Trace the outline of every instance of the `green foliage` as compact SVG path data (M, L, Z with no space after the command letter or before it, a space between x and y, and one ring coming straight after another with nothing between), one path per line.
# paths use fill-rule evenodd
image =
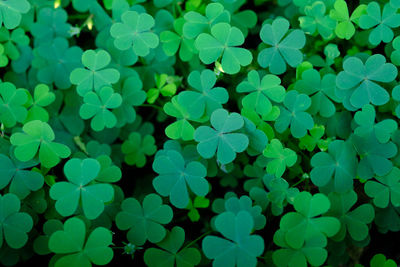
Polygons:
M0 265L65 266L124 265L185 267L190 266L262 266L285 267L328 266L396 266L393 241L400 229L400 89L398 71L400 64L400 0L345 1L341 0L153 0L0 0Z

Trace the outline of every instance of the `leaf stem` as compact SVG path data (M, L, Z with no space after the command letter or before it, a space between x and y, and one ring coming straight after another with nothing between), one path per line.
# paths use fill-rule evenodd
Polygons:
M191 246L201 239L202 238L207 235L213 232L213 230L210 230L206 232L201 235L192 241L187 244L186 246L181 249L182 250L183 250Z

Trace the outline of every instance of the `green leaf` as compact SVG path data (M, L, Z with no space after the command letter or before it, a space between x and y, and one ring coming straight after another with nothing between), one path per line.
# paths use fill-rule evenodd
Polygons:
M134 132L129 135L127 140L121 145L122 152L125 156L124 158L126 163L129 165L135 165L140 168L146 165L146 156L151 156L156 152L157 148L155 144L155 140L153 136L149 135L142 136L139 132Z
M5 127L9 128L15 126L17 122L22 122L26 119L27 115L27 110L24 105L28 100L28 96L26 92L22 88L16 89L14 84L8 82L0 83L0 121Z
M273 174L277 177L281 177L285 171L286 167L291 167L297 162L297 157L296 153L292 150L288 148L284 148L281 142L277 139L272 139L270 143L267 146L263 153L265 157L272 159L272 160L268 162L267 167L267 173Z
M373 198L373 202L375 206L381 208L387 208L390 202L394 207L400 207L400 170L395 166L388 174L382 177L379 176L374 178L377 181L367 181L364 186L365 193L370 197Z
M0 21L0 28L4 23L4 26L8 29L13 29L17 27L20 23L21 22L22 14L27 14L30 9L31 5L30 4L27 0L15 0L11 1L1 1L0 4L0 14L1 12Z

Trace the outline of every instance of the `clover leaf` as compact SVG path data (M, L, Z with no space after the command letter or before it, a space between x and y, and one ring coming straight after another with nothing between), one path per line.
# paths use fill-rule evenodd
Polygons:
M221 22L211 27L211 35L207 33L202 33L196 38L195 45L199 52L200 59L203 63L208 64L215 62L221 58L221 65L222 71L228 74L235 74L240 71L240 67L249 65L252 61L253 57L250 51L244 48L238 47L244 43L244 37L242 32L238 28L230 26L228 23Z
M277 139L272 139L265 149L263 155L268 158L273 159L267 163L267 173L273 174L277 177L281 177L285 171L286 167L291 167L295 164L297 160L297 156L295 152L288 148L284 148L281 142Z
M201 255L197 248L193 248L187 247L181 248L184 242L185 238L185 232L183 228L176 226L167 234L166 238L156 245L162 249L156 248L150 248L145 251L144 256L144 260L147 265L151 267L164 266L168 267L181 266L193 267L199 264L201 259Z
M296 29L288 33L290 22L283 18L277 18L270 24L264 24L260 32L260 37L262 41L271 47L262 49L258 55L258 62L262 68L269 68L269 71L273 74L283 74L287 68L286 63L292 67L295 67L301 63L303 59L303 55L299 50L304 47L306 40L305 33L301 30Z
M169 196L171 204L178 208L185 208L189 203L189 196L188 187L196 196L204 196L208 193L209 189L208 181L205 178L207 172L205 167L200 163L196 161L192 161L185 163L184 159L181 154L173 150L168 150L163 154L156 157L153 163L153 170L159 174L153 181L153 185L156 191L162 196Z
M6 28L2 27L0 30L0 41L4 47L4 53L9 59L13 60L17 60L21 57L21 53L19 48L29 46L29 42L30 42L29 38L25 33L25 31L21 28L17 28L10 33Z
M215 73L210 70L206 69L201 72L197 71L193 71L189 74L188 79L189 85L196 91L189 91L189 90L179 93L179 102L183 104L186 109L192 117L197 118L201 117L205 112L207 116L210 116L214 110L222 108L222 104L224 104L228 101L229 97L228 93L226 89L221 87L214 87L217 80L216 79Z
M376 181L367 181L364 186L365 193L370 197L373 198L373 202L375 206L381 208L387 208L390 202L394 207L400 207L400 171L397 167L393 167L393 169L386 175L382 177L375 177Z
M374 28L369 35L369 42L374 46L378 45L382 42L386 43L391 42L394 36L392 29L400 26L400 14L397 14L397 8L395 8L389 3L385 4L381 14L381 8L379 3L374 1L369 3L366 9L366 14L362 15L359 19L359 26L363 29L369 29Z
M397 265L395 261L391 259L387 259L383 254L377 254L373 256L370 262L370 266L373 267L393 267L397 266Z
M353 188L353 180L355 177L357 169L357 162L356 153L351 143L340 140L335 140L329 144L328 152L319 152L314 155L311 160L312 169L310 173L311 181L317 186L321 187L332 184L335 191L343 193Z
M49 115L47 111L44 107L48 106L55 101L56 97L54 93L50 91L49 87L44 84L40 84L35 87L32 101L31 106L28 112L27 117L25 121L40 120L46 122L49 120Z
M177 87L174 82L169 81L171 80L169 76L167 74L163 74L159 75L155 74L155 76L156 88L150 88L147 92L147 101L148 103L153 104L158 98L160 94L164 96L174 96L177 90Z
M26 118L27 114L27 110L25 106L24 106L28 99L28 96L24 89L19 88L17 89L14 84L8 82L0 83L0 122L7 128L15 126L17 122L23 122Z
M352 190L350 190L345 193L341 194L335 193L330 193L328 196L331 203L331 207L327 215L329 216L333 216L339 219L341 223L341 227L338 233L333 238L336 242L344 239L346 235L346 232L348 232L351 238L357 241L361 241L368 237L369 227L368 229L368 224L372 222L374 218L375 214L373 206L370 204L363 204L350 211L352 207L357 201L357 194Z
M194 135L194 139L198 142L197 150L202 157L207 159L212 157L217 153L217 160L222 164L226 164L231 162L236 158L236 154L244 151L247 147L249 143L249 140L247 136L241 133L235 133L234 131L241 129L244 124L243 118L237 113L233 113L229 114L225 109L216 109L211 115L210 121L213 128L206 126L201 126L197 128Z
M299 192L298 188L293 187L289 187L288 182L284 179L280 177L276 177L270 174L263 177L263 182L268 190L267 194L267 198L271 204L271 211L273 215L278 216L282 214L285 206L289 203L292 204L295 197Z
M91 123L91 128L96 131L100 131L105 128L112 128L116 125L117 121L116 116L109 110L117 108L122 104L122 98L120 94L114 92L112 87L105 86L100 89L96 92L89 92L85 94L84 99L84 104L80 107L79 114L82 119L87 119L92 118Z
M34 120L23 125L22 132L13 133L10 139L12 145L16 146L14 153L16 158L21 161L24 162L31 160L39 153L39 158L42 165L47 168L51 168L55 166L60 162L60 158L67 158L71 152L69 148L63 144L54 142L55 136L52 128L45 122Z
M125 162L129 165L135 165L140 168L146 165L146 156L151 156L156 152L157 148L155 144L155 138L151 135L146 135L142 137L141 133L136 132L132 132L129 136L127 140L122 144L121 148L124 155Z
M347 92L350 104L356 108L361 108L366 104L371 103L374 105L382 105L388 102L390 97L387 91L380 85L377 82L387 83L393 81L396 77L398 72L395 66L390 63L386 63L386 60L384 56L376 53L375 55L369 56L365 63L360 59L356 57L348 57L343 64L343 70L337 75L336 80L338 91L345 91Z
M90 267L94 264L99 265L106 265L113 259L113 250L109 247L112 243L112 232L104 227L98 227L91 231L86 239L86 225L82 220L76 217L74 217L65 221L63 230L59 230L53 233L50 237L48 245L51 252L53 252L60 256L56 258L54 266L59 267L72 265Z
M230 12L224 9L223 5L219 3L210 3L206 6L205 13L205 17L199 13L194 11L190 11L183 16L186 22L183 27L183 34L186 38L190 39L194 39L202 33L210 32L211 28L215 25L222 22L229 23L230 21Z
M182 61L188 61L192 59L194 54L198 52L196 48L194 43L194 39L189 39L184 36L183 32L183 28L185 24L185 18L179 18L175 20L173 25L175 32L171 31L165 31L160 34L160 40L163 46L164 51L168 56L172 56L176 54L179 48L179 56Z
M316 32L320 34L324 39L330 39L333 35L333 30L336 26L336 22L327 14L325 14L327 9L325 4L321 1L316 1L310 6L306 6L304 10L306 16L299 17L300 26L305 33L313 34Z
M117 82L120 77L120 73L116 69L110 68L106 68L109 64L111 60L109 53L104 50L95 51L93 50L88 50L83 53L82 58L82 63L87 68L77 68L72 71L70 75L70 79L71 83L77 85L77 91L80 96L84 96L88 92L92 91L93 89L97 91L104 86L113 84Z
M348 7L346 1L342 0L336 0L334 4L334 8L330 12L330 17L338 22L335 29L335 32L338 37L342 39L350 40L355 33L355 28L353 23L358 23L359 19L364 13L367 7L366 5L362 4L357 6L350 17Z
M159 39L157 35L151 31L155 24L154 18L150 15L146 13L139 14L138 12L134 11L126 11L121 15L121 19L122 23L116 23L111 26L110 32L112 37L115 38L114 43L115 47L121 50L125 50L132 49L136 55L142 57L146 56L150 53L150 49L153 49L157 47L159 43Z
M22 14L27 14L30 9L31 5L30 4L27 0L19 0L7 1L4 0L0 1L0 28L4 23L4 26L8 29L13 29L17 27L20 23L21 22Z
M24 170L32 167L37 165L36 161L21 162L13 158L12 159L0 153L0 189L4 188L10 183L9 192L14 194L22 199L28 196L30 192L38 190L42 187L44 183L44 179L42 174L38 172L34 171Z
M331 205L329 199L323 194L319 193L312 195L309 192L303 191L296 196L294 200L294 207L296 211L287 213L281 218L280 225L280 230L283 231L285 241L286 241L289 246L295 249L299 249L303 247L306 241L317 237L326 239L326 237L332 237L339 231L341 223L337 218L328 216L318 216L327 212Z
M45 7L40 9L37 15L37 21L32 25L31 30L32 34L35 38L36 42L44 41L58 37L63 37L67 38L70 37L70 30L72 26L67 23L68 15L64 9L60 8L54 9L49 7Z
M397 37L393 40L392 45L394 49L394 50L391 54L390 58L393 64L397 66L399 66L400 64L400 37Z
M244 93L244 92L249 93L242 99L242 103L244 108L255 109L256 112L262 116L264 116L270 113L272 109L272 105L271 101L278 103L283 102L285 95L285 88L280 85L281 81L277 76L269 74L265 75L261 80L257 71L253 70L248 73L248 77L246 81L241 82L236 88L237 92Z
M340 101L335 94L335 84L336 76L333 74L327 74L322 77L318 71L314 69L308 69L303 72L301 76L301 80L296 81L294 89L301 93L308 95L311 99L311 105L308 110L311 115L319 114L324 117L329 118L335 114L336 108L334 102L340 102Z
M296 90L292 90L287 93L283 102L285 107L280 107L280 115L275 123L275 129L280 133L284 132L290 125L290 130L292 135L296 138L300 138L306 135L307 131L313 128L314 124L313 118L305 111L311 106L311 99L307 95L303 94L299 94Z
M221 233L224 238L209 235L204 238L202 242L202 248L206 257L213 260L213 266L245 266L254 267L257 265L257 257L263 253L264 249L264 245L263 238L258 235L251 235L254 225L253 217L246 211L240 211L236 214L227 210L216 217L215 224L216 229Z
M162 204L162 198L155 194L149 194L144 199L142 205L134 198L128 198L123 201L121 205L122 211L119 212L116 217L116 223L118 228L122 230L129 230L127 234L127 238L129 242L135 245L140 246L144 244L148 240L153 243L157 243L163 240L167 233L162 224L167 224L172 220L173 214L172 210L168 205Z
M62 216L68 216L72 215L76 212L78 205L82 204L83 212L88 219L95 219L104 211L104 203L111 201L114 195L114 190L110 184L102 183L92 183L99 173L100 169L100 165L97 160L88 158L83 160L75 158L68 161L64 166L64 172L68 182L63 181L55 183L50 189L50 197L56 201L55 208Z

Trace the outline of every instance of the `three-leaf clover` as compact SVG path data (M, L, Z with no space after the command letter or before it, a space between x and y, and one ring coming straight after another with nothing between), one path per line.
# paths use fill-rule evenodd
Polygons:
M10 139L12 145L16 146L14 153L17 159L24 162L31 160L39 153L39 158L42 165L47 168L51 168L55 166L60 162L60 158L66 158L71 154L70 148L63 144L54 142L55 136L52 128L45 122L34 120L23 125L22 132L13 133Z
M317 152L311 159L312 171L311 169L310 176L311 180L315 185L320 187L325 186L331 183L335 191L343 193L353 188L353 179L355 178L357 169L357 163L356 152L350 142L346 142L342 140L336 140L329 144L328 152Z
M236 88L237 92L244 93L244 92L249 93L242 99L242 103L244 108L255 109L256 112L262 116L268 115L272 109L272 105L271 101L278 103L283 102L285 95L285 88L280 85L281 81L279 77L271 74L267 74L260 79L259 72L253 70L248 73L248 77L246 81L241 82Z
M301 30L296 29L288 33L289 29L289 21L283 18L277 18L270 24L264 24L260 32L261 40L270 47L262 49L258 56L258 62L262 68L269 68L269 71L274 74L283 74L287 68L286 63L292 67L295 67L301 63L303 59L303 55L299 50L304 47L306 40L305 33Z
M153 163L153 170L159 174L153 181L153 185L156 191L162 196L169 196L171 204L178 208L185 208L189 203L189 196L188 187L196 196L205 196L209 190L209 186L208 182L205 178L207 171L205 167L201 163L194 161L186 162L180 153L174 150L167 150L166 152L156 157Z
M400 27L400 14L397 13L397 8L393 7L390 3L385 4L382 11L379 3L374 1L369 3L366 9L366 14L362 15L359 19L359 26L363 29L369 29L374 28L369 35L369 41L372 45L377 46L382 42L387 43L393 40L394 34L392 28Z
M0 28L4 23L4 26L8 29L14 29L20 24L22 16L21 14L25 14L29 11L31 6L29 2L26 0L19 0L7 1L4 0L0 1Z
M295 152L288 148L284 148L281 142L277 139L272 139L263 152L264 156L272 160L267 163L267 172L271 174L275 174L276 177L281 177L285 171L286 167L291 167L295 164L297 160L297 156Z
M60 255L56 260L54 266L56 267L69 266L74 266L91 267L92 263L98 265L106 265L113 259L113 250L109 247L112 243L112 233L110 230L103 227L97 227L86 237L86 225L82 220L76 217L74 217L65 221L63 229L55 232L50 236L48 244L50 251Z
M172 210L169 206L162 203L161 197L155 194L148 194L144 199L142 205L134 198L128 198L123 201L121 205L122 211L119 212L116 217L116 224L119 229L124 230L129 230L127 234L127 239L132 243L138 246L143 245L148 240L153 243L157 243L163 240L167 233L162 224L167 224L172 220L173 214Z
M106 68L111 61L111 57L107 51L103 50L96 51L92 50L88 50L83 53L82 58L82 63L87 68L77 68L72 71L70 75L70 79L71 83L77 85L77 91L80 96L84 96L88 92L92 91L93 89L97 91L104 86L113 84L117 82L120 77L120 73L116 69L110 68Z
M213 260L213 266L218 267L226 266L230 267L237 266L244 266L255 267L257 264L257 257L263 253L264 249L264 242L261 236L257 235L251 235L254 227L254 222L252 217L249 212L243 210L236 214L230 211L224 212L217 216L215 223L216 228L221 234L225 238L209 235L204 238L202 242L202 248L206 257Z
M365 183L364 190L369 197L373 198L373 202L375 206L381 208L385 208L391 203L395 207L400 207L400 171L397 167L393 167L393 169L386 175L382 177L375 177L376 181L368 181Z
M162 249L156 248L150 248L145 251L144 256L144 261L148 266L153 267L163 266L167 267L182 266L193 267L199 264L201 259L201 255L198 249L194 248L186 247L182 248L185 238L185 232L183 228L176 226L172 228L172 229L162 241L156 244Z
M290 130L292 135L296 138L300 138L306 135L307 131L313 128L314 124L313 118L306 111L311 105L311 99L307 95L303 94L299 94L296 90L292 90L287 93L283 102L285 107L280 107L280 115L275 123L275 129L280 133L284 132L290 125Z
M155 48L159 45L159 40L157 35L151 31L155 24L154 18L150 15L146 13L139 13L135 11L126 11L121 15L121 19L122 23L116 23L111 26L110 32L112 37L115 38L114 43L115 47L121 50L125 50L132 49L136 55L142 57L147 56L150 52L150 48Z
M50 189L50 197L56 201L55 208L62 216L69 216L75 213L80 203L82 206L84 215L89 219L95 219L104 211L104 203L111 201L114 195L114 189L109 183L92 183L99 173L100 169L100 165L98 161L90 158L84 159L72 158L64 166L64 172L68 182L63 181L55 183Z
M217 160L222 164L226 164L231 162L236 158L236 154L244 151L247 147L249 143L249 139L245 134L233 132L240 129L244 126L244 119L237 113L233 113L229 114L227 110L223 109L216 109L211 115L210 121L213 128L206 126L201 126L197 128L194 135L194 139L199 143L197 146L197 150L202 157L207 159L212 157L217 153Z
M56 97L54 93L50 91L49 87L44 84L40 84L35 87L32 101L31 106L28 112L27 117L25 121L40 120L46 122L49 120L49 115L47 111L44 107L48 106L55 101Z
M241 66L246 66L250 64L253 58L251 52L245 48L237 47L244 43L244 37L242 32L238 28L230 26L228 23L219 23L211 27L211 35L207 33L202 33L196 38L195 45L199 52L200 59L203 63L208 64L215 62L221 58L221 65L223 72L230 74L237 74L240 70Z
M105 128L112 128L116 125L117 121L116 116L108 109L114 109L119 107L122 103L122 98L120 94L114 92L113 88L108 86L104 86L96 92L89 92L85 94L84 99L84 104L80 107L79 114L83 119L87 119L92 118L91 123L91 128L96 131L100 131Z
M300 26L306 33L313 34L316 32L320 34L324 39L330 39L333 35L333 30L336 25L336 21L332 19L329 15L325 14L327 8L323 1L315 1L312 5L304 7L304 11L306 15L299 17Z
M21 88L17 89L13 83L7 82L2 82L0 85L0 121L5 127L9 128L15 126L17 122L23 122L26 118L27 114L27 110L24 105L28 99L28 94Z
M360 59L356 57L348 57L343 64L343 70L337 75L336 80L338 91L346 91L345 94L348 94L350 104L356 108L361 108L366 104L371 103L374 105L382 105L388 102L390 98L388 92L380 85L377 82L387 83L393 81L396 77L398 73L397 69L392 63L386 63L386 59L383 55L375 54L376 55L369 56L365 63Z
M28 239L27 233L32 229L33 225L33 221L31 217L28 213L23 212L19 212L21 205L20 201L17 196L11 193L7 193L9 194L0 195L0 206L2 207L0 211L0 247L2 247L4 240L9 247L16 249L23 247L27 243Z
M146 135L142 137L141 133L136 132L132 132L129 136L127 140L122 144L121 148L124 155L125 162L129 165L135 165L140 168L146 164L146 156L151 156L156 152L157 148L155 144L155 138L151 135Z

